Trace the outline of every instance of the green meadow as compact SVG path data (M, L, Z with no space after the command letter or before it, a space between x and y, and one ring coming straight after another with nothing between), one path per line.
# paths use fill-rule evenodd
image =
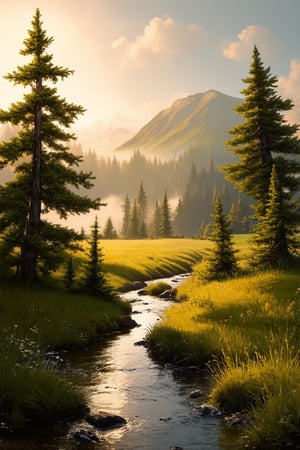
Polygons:
M116 297L109 300L104 300L79 293L66 293L62 280L65 269L63 265L52 279L43 280L42 284L31 289L20 287L12 280L2 279L0 289L0 417L2 431L11 431L22 434L38 424L47 424L62 419L68 419L81 414L85 405L85 400L79 390L61 379L56 369L59 364L59 353L50 360L44 357L50 352L71 349L85 346L102 335L119 329L120 318L130 312L130 306ZM133 281L151 279L188 271L200 258L205 246L203 242L191 240L170 240L152 241L103 241L102 247L104 260L103 265L112 288L116 290L128 288ZM74 254L76 278L80 279L82 263L85 257L83 252Z
M191 271L191 277L178 288L178 301L166 310L163 320L149 331L147 339L153 354L162 360L182 365L196 364L200 367L210 367L213 383L209 401L227 413L241 411L247 418L247 425L240 430L240 446L259 449L285 449L297 444L300 438L300 371L298 362L300 341L300 283L299 266L285 271L270 271L255 273L247 272L248 236L241 235L233 238L241 270L238 277L220 282L204 283L201 278L202 262L211 243L207 241L188 239L136 240L104 240L100 242L103 254L103 267L114 291L129 289L133 281L160 278ZM102 335L118 329L120 318L130 312L130 306L115 297L108 301L77 293L69 294L64 289L62 279L65 268L61 267L53 278L30 290L24 290L8 280L2 280L0 294L0 405L2 428L22 434L33 426L60 420L68 420L81 415L87 403L79 389L61 378L56 368L61 354L50 360L44 357L49 352L85 346ZM79 280L84 254L83 250L73 255L76 276ZM166 287L154 284L153 293Z
M205 255L207 250L212 244L208 241L192 239L159 239L153 240L148 239L144 240L104 240L100 241L100 246L104 255L103 266L109 280L115 290L129 288L133 281L141 281L154 279L173 275L190 271L192 266L201 260ZM84 252L78 252L75 256L75 264L80 267L80 263L84 257ZM58 276L62 277L61 272Z
M300 371L299 362L300 334L300 284L299 265L284 271L270 271L255 273L246 273L247 249L247 237L236 237L235 243L239 251L239 262L242 269L239 277L220 282L203 283L201 276L201 264L195 264L191 278L178 288L178 303L168 309L165 313L163 320L149 331L147 338L153 353L160 359L182 365L196 365L210 368L214 381L209 401L227 414L239 412L245 414L249 425L241 430L240 446L258 449L276 449L293 448L300 441Z

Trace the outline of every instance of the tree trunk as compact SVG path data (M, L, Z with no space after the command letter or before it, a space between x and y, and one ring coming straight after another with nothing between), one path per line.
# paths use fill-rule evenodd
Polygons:
M41 134L42 108L40 104L35 105L34 132L33 141L32 162L31 185L28 223L23 246L21 250L21 265L20 276L28 285L32 285L37 276L37 248L40 231L41 209L41 187L40 183L41 177L41 163L42 143ZM42 78L40 75L36 83L36 91L37 97L40 93L42 88Z

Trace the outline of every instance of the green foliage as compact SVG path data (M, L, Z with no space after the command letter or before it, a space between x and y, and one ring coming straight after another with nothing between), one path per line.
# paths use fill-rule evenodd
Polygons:
M67 263L66 268L66 270L64 276L64 284L67 290L70 291L72 290L74 286L75 272L73 265L73 260L72 256L70 256Z
M111 217L108 217L103 232L103 238L106 239L116 239L117 237L117 233L113 225Z
M91 228L91 237L89 243L89 249L86 263L84 268L81 282L81 286L84 292L97 297L103 297L108 296L111 292L111 288L108 283L108 281L103 269L103 256L102 251L99 247L99 238L100 240L98 221L96 216L93 226Z
M54 271L61 260L61 249L71 248L79 237L75 231L49 222L45 217L52 210L65 220L69 214L80 214L99 207L100 203L99 199L93 200L76 192L78 188L90 189L92 185L92 173L77 172L76 169L83 159L70 152L67 143L76 137L67 130L84 110L81 106L66 102L64 98L59 97L55 85L59 80L67 78L72 74L71 70L53 64L52 55L46 52L53 39L48 37L42 27L41 14L37 9L32 21L32 27L25 40L21 55L33 58L29 62L7 75L6 79L27 89L22 100L12 104L7 111L0 110L0 122L18 125L18 134L0 144L1 167L14 166L14 177L0 187L0 229L2 238L0 251L2 265L15 269L18 276L29 284L35 281L38 276L48 271Z
M206 259L206 264L203 273L203 279L210 280L220 280L232 277L237 273L237 263L235 255L236 251L233 249L232 236L229 228L230 224L223 212L223 206L220 197L217 197L214 208L214 211L212 215L214 222L210 236L210 239L214 242L214 246L209 251L208 257Z
M257 219L264 215L268 198L269 184L273 163L280 169L279 177L286 199L289 200L299 187L299 162L291 156L300 154L300 144L296 134L299 126L288 124L282 113L292 109L293 105L291 99L284 100L276 93L277 78L270 74L270 68L264 68L260 55L256 47L254 47L250 69L248 77L242 80L248 85L241 91L245 97L244 101L236 107L236 111L243 116L244 121L229 131L234 136L228 141L228 145L235 155L239 156L240 160L228 165L223 168L228 180L234 182L240 190L256 200L255 207Z
M266 206L266 210L265 214L255 228L255 233L253 237L253 250L251 256L251 263L254 267L269 268L267 267L279 268L284 267L293 261L292 254L293 250L296 246L296 242L295 238L298 222L296 216L292 217L287 210L287 207L281 185L277 175L276 165L273 166L270 183L269 196Z
M173 233L173 229L171 219L171 213L170 209L169 202L166 191L165 191L161 207L160 208L160 237L163 238L167 238L171 237Z

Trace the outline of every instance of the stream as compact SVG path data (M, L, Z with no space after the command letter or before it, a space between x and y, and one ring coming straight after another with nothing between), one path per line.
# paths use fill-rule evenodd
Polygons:
M203 416L197 406L205 402L205 398L192 399L189 394L195 390L208 391L211 380L209 375L176 370L172 365L161 366L150 358L145 347L136 343L142 340L147 332L160 318L164 310L170 305L169 301L150 296L139 295L137 290L122 294L122 297L132 303L132 318L140 325L126 333L111 335L88 349L72 352L64 356L64 368L65 376L81 387L85 392L91 412L104 411L122 416L127 422L125 426L100 433L103 440L97 444L79 443L67 438L70 426L58 430L56 435L50 434L39 439L27 449L68 450L82 449L119 450L231 450L235 447L231 444L232 433L222 425L222 417ZM162 280L174 287L184 280L186 274Z

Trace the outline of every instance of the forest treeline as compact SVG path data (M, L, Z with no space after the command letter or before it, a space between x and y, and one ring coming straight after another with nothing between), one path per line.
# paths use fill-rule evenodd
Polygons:
M94 177L93 186L89 191L93 196L100 197L104 199L112 195L120 197L123 201L123 224L121 229L116 229L114 225L114 217L109 217L102 232L102 237L109 238L126 238L165 237L165 232L158 233L158 208L162 208L165 192L168 200L176 198L178 202L176 209L170 213L170 220L172 224L172 236L196 237L203 238L209 235L209 226L212 222L211 215L216 197L220 195L225 212L229 215L234 233L248 233L251 219L250 199L235 189L231 183L227 181L215 162L211 160L209 167L203 167L203 149L194 145L180 156L163 162L157 158L148 158L137 149L128 160L119 159L115 156L99 156L95 150L85 150L80 143L76 142L71 145L72 152L76 155L82 157L81 169L86 172L92 172ZM144 211L136 211L140 218L139 224L134 224L136 212L135 207L139 209L138 197L141 182L143 186L147 206ZM16 132L15 128L8 125L2 128L1 138L4 141L12 137ZM5 182L11 176L8 169L0 174L0 182ZM128 214L128 207L132 210ZM119 210L116 215L120 216Z
M83 171L91 171L95 177L92 193L103 198L113 195L123 198L123 225L118 234L121 238L167 237L157 232L159 228L157 224L158 209L163 208L166 194L168 200L177 198L177 205L170 215L170 220L172 224L172 236L197 237L207 237L212 219L211 215L217 194L221 197L225 213L229 215L234 233L248 233L252 211L250 206L251 200L246 196L237 191L232 184L226 180L223 174L212 160L209 167L202 167L201 162L201 149L196 147L191 148L178 158L162 162L156 158L152 159L146 157L137 149L128 160L119 160L115 157L98 157L95 151L83 152L79 144L74 150L83 156ZM134 221L136 213L140 218L140 222L136 227L137 233L127 233L126 221L130 222ZM140 208L141 183L144 191L146 207ZM109 229L111 229L110 221L114 219L109 218ZM108 237L112 237L109 233Z

